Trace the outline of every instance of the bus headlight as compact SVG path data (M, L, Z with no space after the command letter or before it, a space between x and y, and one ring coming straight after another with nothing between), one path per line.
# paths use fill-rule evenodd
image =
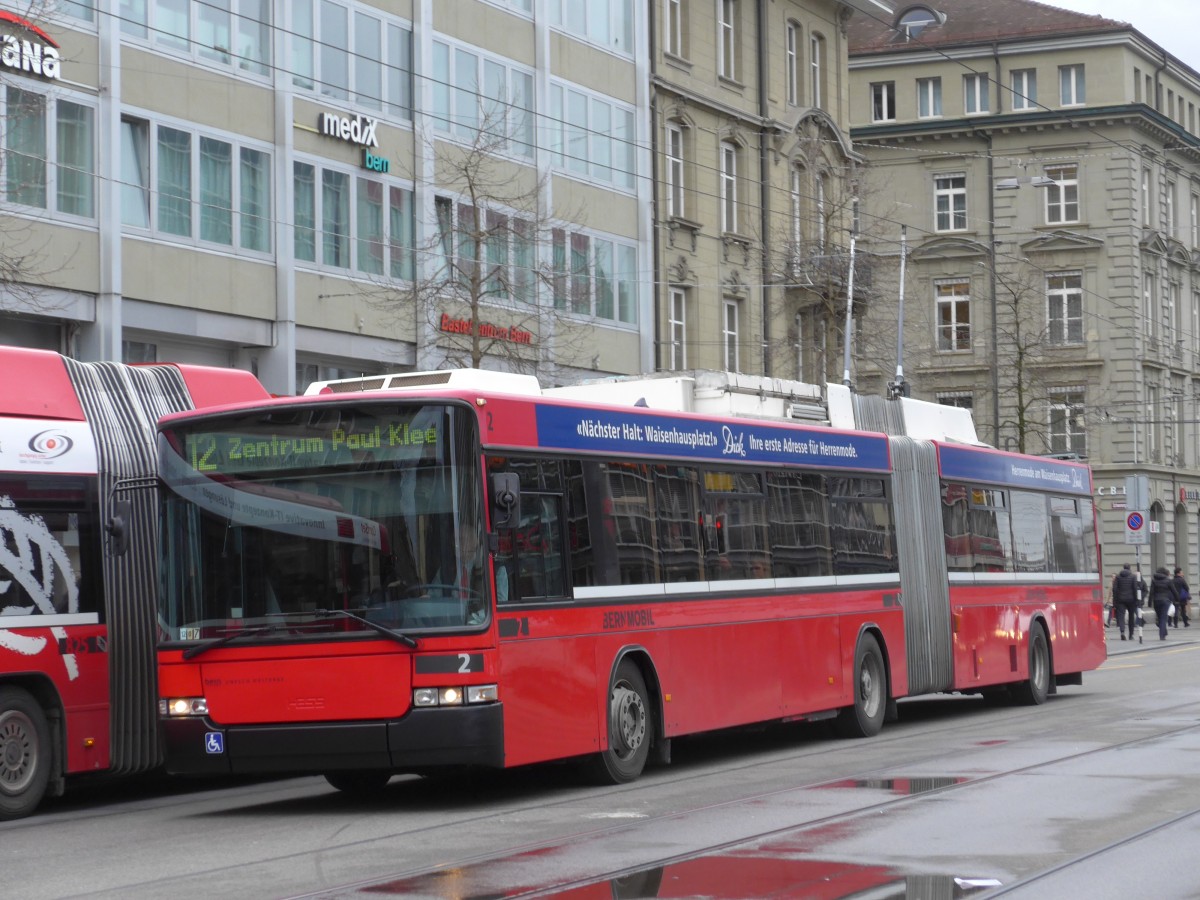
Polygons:
M456 706L497 702L498 696L497 684L483 685L432 687L415 688L413 692L413 707Z
M163 717L173 717L204 716L208 714L207 700L201 696L200 698L165 698L159 700L159 714Z

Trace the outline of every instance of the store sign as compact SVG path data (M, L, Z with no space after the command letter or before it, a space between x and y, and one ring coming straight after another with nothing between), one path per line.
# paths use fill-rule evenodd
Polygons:
M439 329L444 333L471 335L477 328L480 338L491 340L498 340L520 344L532 344L533 334L514 325L507 326L482 323L476 326L473 320L457 318L446 313L442 313Z
M387 174L390 169L390 162L386 157L374 155L369 149L363 147L363 157L362 166L366 169L383 174Z
M1188 488L1179 488L1179 498L1181 502L1196 501L1200 501L1200 490Z
M361 115L349 117L323 112L318 116L318 130L320 134L356 144L363 147L379 147L377 134L378 120Z
M36 25L21 17L6 11L0 11L0 28L6 29L0 33L0 65L13 70L38 75L52 79L61 79L61 63L58 44ZM8 23L28 33L33 40L10 33L4 23Z

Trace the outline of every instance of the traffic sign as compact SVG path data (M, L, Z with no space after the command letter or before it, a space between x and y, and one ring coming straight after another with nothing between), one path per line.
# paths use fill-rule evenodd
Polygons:
M1145 545L1149 543L1149 530L1146 526L1146 515L1144 511L1139 510L1128 512L1125 521L1125 543L1129 545Z

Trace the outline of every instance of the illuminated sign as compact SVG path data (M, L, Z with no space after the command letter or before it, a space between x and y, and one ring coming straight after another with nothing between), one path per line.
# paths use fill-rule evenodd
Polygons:
M477 326L480 338L492 340L498 340L520 344L532 344L533 334L515 326L509 326L481 323ZM444 333L469 335L475 332L476 326L473 320L453 317L449 314L443 313L440 320L439 329Z
M379 147L377 135L378 120L358 114L354 118L323 112L318 115L318 130L320 134L338 139L365 147Z
M10 23L38 38L34 40L20 38L10 33L0 33L0 64L7 68L53 79L61 79L61 62L57 43L38 27L27 20L10 12L0 11L0 23Z

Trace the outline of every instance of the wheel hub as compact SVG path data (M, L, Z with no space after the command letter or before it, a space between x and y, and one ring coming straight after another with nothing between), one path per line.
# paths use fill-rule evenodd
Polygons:
M635 752L641 745L645 737L647 727L645 706L637 692L622 685L613 690L613 733L619 740L622 748L615 748L622 757L627 756Z
M0 717L0 790L10 793L16 793L24 789L33 777L35 768L33 764L35 753L32 724L27 718L16 712L10 712Z

